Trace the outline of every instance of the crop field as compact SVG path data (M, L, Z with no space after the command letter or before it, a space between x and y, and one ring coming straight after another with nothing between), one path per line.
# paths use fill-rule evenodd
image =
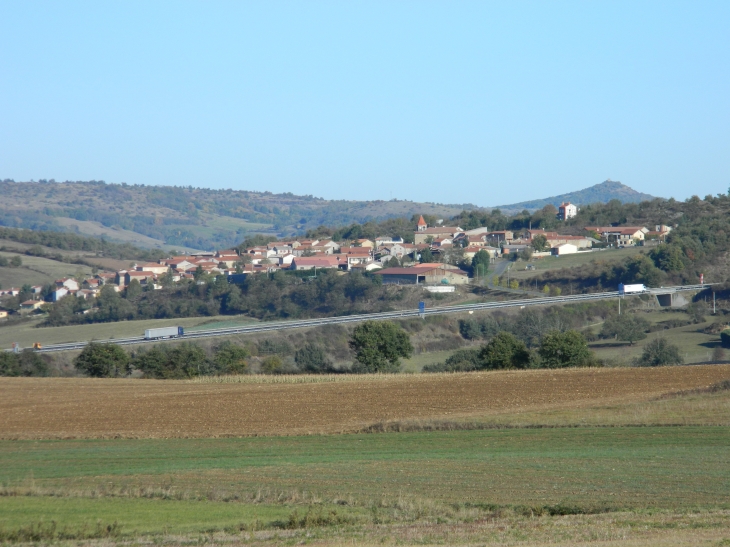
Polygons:
M590 406L643 401L673 391L705 387L730 377L730 365L683 367L547 370L415 375L330 376L308 383L276 383L256 381L234 383L109 379L33 378L0 378L0 439L89 438L153 438L320 434L358 431L379 423L408 420L448 420L531 411L537 412Z

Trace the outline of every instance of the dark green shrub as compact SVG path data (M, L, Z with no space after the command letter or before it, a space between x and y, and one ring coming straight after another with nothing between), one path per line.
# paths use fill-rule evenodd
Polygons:
M204 350L196 344L189 342L185 342L175 346L155 346L151 349L136 356L130 363L130 367L142 371L145 377L161 379L181 379L210 374L216 371Z
M129 357L122 347L116 344L108 343L98 343L92 342L85 346L81 353L74 361L74 365L76 369L92 377L116 377L122 375L126 370L129 361Z
M304 372L317 373L323 373L333 371L333 364L328 358L324 350L321 346L314 344L306 344L295 352L295 361L298 367Z
M243 374L249 372L249 366L247 360L250 355L249 351L244 347L233 344L229 341L224 341L217 349L214 358L214 363L217 374Z
M530 367L531 357L530 353L523 341L516 338L513 334L503 331L498 334L488 343L481 348L479 352L479 358L484 368L489 370L502 369L524 369Z
M554 331L546 335L541 342L538 352L540 359L540 366L546 368L556 368L590 366L596 363L593 353L588 347L585 339L582 334L573 330L563 332Z

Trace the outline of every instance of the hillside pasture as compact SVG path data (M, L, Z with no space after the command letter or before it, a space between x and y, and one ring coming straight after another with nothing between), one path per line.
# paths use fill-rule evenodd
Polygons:
M0 267L0 282L3 287L20 287L25 284L38 285L50 283L61 277L72 277L79 273L86 276L91 276L91 268L85 265L71 264L40 257L21 255L23 265L18 268ZM20 253L6 252L0 251L0 256L10 259Z
M564 268L570 268L587 264L594 260L600 263L611 263L620 261L628 257L635 256L644 252L648 252L648 249L643 247L628 247L622 249L612 248L556 257L552 256L532 259L529 263L534 266L535 270L525 270L526 262L522 261L518 261L510 268L510 279L515 279L520 280L529 279L542 274L547 271L556 270Z

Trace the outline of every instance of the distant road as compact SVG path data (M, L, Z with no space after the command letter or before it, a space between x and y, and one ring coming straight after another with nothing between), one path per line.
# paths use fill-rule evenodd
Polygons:
M254 325L194 331L177 338L155 340L159 342L173 340L215 337L261 332L314 327L323 325L353 323L374 320L396 319L419 316L419 310L410 310L354 315L338 317L259 323ZM617 298L620 294L616 291L599 293L533 298L528 299L426 308L425 315L432 315L458 313L465 313L482 310L546 305ZM41 353L65 351L81 349L89 343L88 341L47 345L36 351ZM685 291L695 291L705 289L710 285L695 285L664 287L660 289L650 289L648 294L658 294ZM100 342L124 345L132 345L152 342L142 336L116 339L100 340Z

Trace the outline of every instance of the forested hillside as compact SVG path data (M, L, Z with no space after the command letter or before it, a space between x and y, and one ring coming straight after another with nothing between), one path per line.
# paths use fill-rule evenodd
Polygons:
M0 183L3 206L0 210L0 226L62 232L73 232L148 248L209 250L232 247L254 234L283 237L302 234L322 227L345 234L347 226L381 222L391 219L408 219L415 215L425 214L434 219L446 219L465 211L476 211L483 215L490 209L471 204L443 204L397 200L352 201L342 200L327 200L309 195L301 195L187 187L108 184L103 181L68 181L60 183L50 179L37 182L17 182L7 179ZM617 199L622 202L638 201L651 198L617 182L607 181L578 192L503 207L502 214L512 214L526 210L529 214L546 205L550 208L565 198L583 204Z

